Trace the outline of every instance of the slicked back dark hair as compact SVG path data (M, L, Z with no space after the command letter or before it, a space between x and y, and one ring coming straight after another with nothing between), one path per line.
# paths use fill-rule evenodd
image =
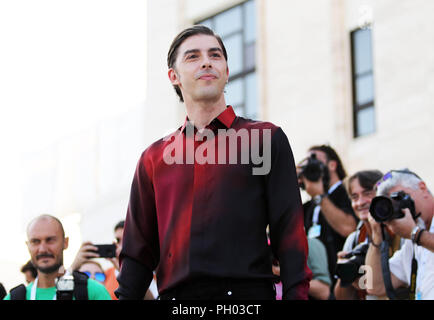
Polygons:
M175 62L177 58L179 46L188 38L192 36L203 34L203 35L207 35L214 36L217 40L223 52L226 62L228 59L227 52L222 40L218 35L214 33L214 31L207 27L202 25L195 25L186 29L185 29L178 34L173 40L168 52L167 60L168 68L174 68ZM173 85L174 88L181 102L184 102L184 100L180 89L178 85Z
M330 146L328 145L319 145L317 146L313 146L308 150L311 151L321 151L325 153L328 161L334 160L337 164L336 172L340 180L343 180L346 176L347 174L344 167L342 162L336 151Z

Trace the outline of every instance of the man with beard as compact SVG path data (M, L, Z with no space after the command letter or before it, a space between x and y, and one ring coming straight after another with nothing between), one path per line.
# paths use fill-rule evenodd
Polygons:
M26 242L31 257L31 261L37 270L37 277L34 282L30 283L26 288L25 300L56 300L56 278L62 275L60 271L64 270L63 265L63 250L67 249L69 239L65 235L63 227L60 221L55 217L48 215L41 215L30 222L27 228L27 235L28 239ZM87 279L87 295L89 300L111 300L110 296L103 285L91 279ZM6 300L11 300L11 293L5 299Z

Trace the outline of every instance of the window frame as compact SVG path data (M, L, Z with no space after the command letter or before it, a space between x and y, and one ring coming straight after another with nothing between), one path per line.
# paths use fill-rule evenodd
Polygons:
M375 95L374 82L375 84L374 73L373 55L372 44L372 29L371 25L355 29L350 32L351 65L352 96L353 131L353 138L356 138L366 136L372 134L376 132L375 104ZM371 55L371 67L369 70L359 74L357 74L356 67L356 62L355 37L356 33L368 29L370 33L371 49L370 53ZM372 99L362 104L358 104L357 99L357 93L358 95L357 86L357 80L365 76L369 76L370 74L372 76L373 90L372 95ZM373 131L363 134L359 134L359 129L358 116L360 112L370 108L372 108L374 112L374 117L373 122L374 127Z

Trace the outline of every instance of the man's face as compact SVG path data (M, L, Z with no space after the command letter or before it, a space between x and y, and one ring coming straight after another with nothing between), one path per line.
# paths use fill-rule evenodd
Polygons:
M200 34L188 38L179 46L175 63L174 68L169 69L169 77L173 85L178 85L182 93L185 102L210 101L217 101L222 98L224 89L228 78L228 67L221 48L217 40L214 36Z
M115 230L116 250L116 258L120 258L119 257L122 247L122 243L124 228L118 228Z
M360 220L367 221L369 217L369 209L372 199L375 197L376 193L374 190L368 190L363 188L360 183L357 177L351 181L350 186L351 194L349 195L350 197L353 209Z
M416 214L420 213L424 211L421 206L424 202L425 201L423 197L424 193L421 189L414 190L414 189L404 187L401 185L396 185L389 190L388 196L390 196L392 193L402 191L409 195L413 200L414 201Z
M27 244L29 252L31 256L31 260L33 264L39 271L47 274L55 272L63 265L63 250L67 248L68 244L68 238L64 238L63 234L59 225L54 219L43 219L35 222L28 228L28 239Z

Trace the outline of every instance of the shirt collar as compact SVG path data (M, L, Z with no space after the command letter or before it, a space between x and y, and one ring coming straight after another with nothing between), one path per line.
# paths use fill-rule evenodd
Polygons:
M210 124L215 123L217 120L227 128L227 129L231 127L236 117L236 115L234 111L232 106L228 105L225 110L216 117ZM189 121L188 116L187 116L183 125L180 129L181 132L184 132L187 126L193 126L192 122ZM196 132L196 128L194 128L195 130Z
M341 180L337 182L329 188L328 193L328 194L332 194L342 183L342 181Z

